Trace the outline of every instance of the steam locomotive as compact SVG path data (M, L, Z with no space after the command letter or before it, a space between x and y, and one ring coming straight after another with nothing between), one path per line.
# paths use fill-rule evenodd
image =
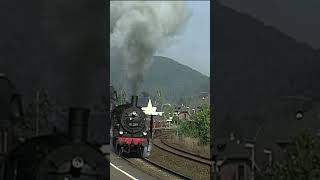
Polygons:
M152 128L152 115L149 127L147 121L147 116L141 109L138 105L138 96L132 96L131 103L122 104L116 107L112 110L111 119L112 124L111 127L111 140L112 138L111 144L115 152L120 155L127 154L131 154L131 155L135 154L141 157L145 157L149 156L151 150Z
M87 140L88 128L88 121L90 114L90 110L85 108L77 107L69 107L69 124L68 133L55 133L48 135L33 137L24 141L19 141L13 132L12 127L15 120L23 118L21 97L17 94L15 89L12 84L6 76L1 76L0 80L0 102L1 106L0 121L0 130L0 179L3 180L23 180L27 179L38 180L71 180L75 179L80 180L105 180L109 179L109 163L103 155L102 152Z

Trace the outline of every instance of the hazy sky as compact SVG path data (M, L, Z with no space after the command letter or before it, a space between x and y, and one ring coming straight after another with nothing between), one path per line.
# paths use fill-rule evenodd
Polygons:
M157 55L165 56L173 59L177 61L182 64L186 65L208 76L210 75L210 1L185 1L192 12L192 15L189 21L185 31L179 38L179 41L163 52L162 52Z

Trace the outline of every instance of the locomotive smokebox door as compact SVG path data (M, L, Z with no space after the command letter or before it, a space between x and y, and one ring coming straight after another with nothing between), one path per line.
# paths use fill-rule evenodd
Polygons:
M133 133L137 133L141 131L145 128L145 115L142 110L135 106L125 109L122 115L121 120L122 127L128 132Z

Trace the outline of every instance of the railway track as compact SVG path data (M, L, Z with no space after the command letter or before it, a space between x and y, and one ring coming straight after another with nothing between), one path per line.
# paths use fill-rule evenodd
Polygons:
M134 166L147 173L151 175L160 179L165 179L178 180L183 179L188 180L190 179L191 180L191 178L187 177L186 176L174 171L169 169L154 162L149 159L145 158L132 158L122 157L122 158ZM160 173L159 170L163 172L165 173Z
M163 141L163 138L167 136L169 134L163 134L155 137L153 141L153 145L162 150L173 154L180 157L205 165L210 166L212 165L212 163L209 158L204 157L196 154L181 150L170 145Z
M153 144L154 148L157 148L157 152L161 154L161 151L165 151L163 157L156 155L152 157L150 155L150 159L146 158L140 158L124 156L119 156L124 160L130 163L134 167L150 175L159 179L167 179L172 180L181 179L207 179L202 177L196 178L200 176L195 176L192 173L196 173L205 172L206 170L202 171L202 169L199 172L199 168L201 168L210 169L211 163L209 159L202 156L178 149L174 147L167 143L163 139L171 132L167 132L164 134L159 134L155 136L153 140ZM193 172L186 172L180 167L184 167L183 163L185 160L189 167L191 162L199 164L191 167L196 167L197 170L193 169ZM178 168L174 167L176 166L175 162L170 158L169 158L171 154L173 158L175 155L179 163ZM165 160L166 158L170 159L169 161ZM155 159L153 157L161 157ZM157 161L160 159L165 159L164 160ZM174 162L175 165L171 165Z

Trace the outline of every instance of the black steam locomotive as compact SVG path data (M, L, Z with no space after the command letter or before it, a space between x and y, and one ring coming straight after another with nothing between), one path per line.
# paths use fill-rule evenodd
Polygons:
M137 104L138 100L138 96L132 96L131 103L120 105L114 108L112 112L112 116L111 135L112 141L111 143L115 151L120 155L124 153L129 154L137 154L142 157L147 157L150 153L151 149L152 127L151 125L149 126L151 129L148 130L147 121L147 116L141 109ZM150 125L152 121L151 119Z
M108 162L99 149L87 141L88 127L88 121L90 114L90 110L83 108L69 108L69 124L68 133L55 133L48 135L35 137L28 139L23 142L19 141L13 132L12 127L15 120L23 118L21 100L17 94L15 89L6 76L0 76L0 87L1 91L0 96L1 111L0 122L0 158L0 180L23 180L27 179L34 180L71 180L75 179L80 180L105 180L109 179L109 169Z

